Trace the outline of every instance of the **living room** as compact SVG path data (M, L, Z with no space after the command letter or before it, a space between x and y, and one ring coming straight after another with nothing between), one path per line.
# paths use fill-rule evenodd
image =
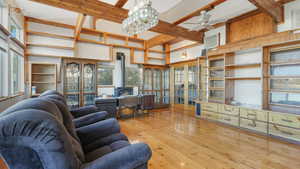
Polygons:
M300 139L300 0L107 0L0 0L0 169L11 169L178 169L300 169Z

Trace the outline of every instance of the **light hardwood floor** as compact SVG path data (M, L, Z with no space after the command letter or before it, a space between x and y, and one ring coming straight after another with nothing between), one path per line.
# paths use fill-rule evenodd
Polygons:
M145 142L149 144L153 151L153 155L149 165L149 169L300 169L300 146L288 143L269 137L256 134L224 125L195 118L192 112L176 106L176 108L167 109L152 113L148 116L124 120L120 121L122 130L129 138L131 142Z

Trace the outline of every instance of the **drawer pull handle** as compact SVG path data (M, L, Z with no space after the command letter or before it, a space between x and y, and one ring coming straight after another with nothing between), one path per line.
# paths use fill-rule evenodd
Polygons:
M292 120L285 119L281 119L282 121L290 123L294 123L293 122Z

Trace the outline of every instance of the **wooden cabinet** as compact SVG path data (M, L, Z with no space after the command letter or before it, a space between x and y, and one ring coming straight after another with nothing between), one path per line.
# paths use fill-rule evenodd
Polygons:
M211 120L238 127L246 129L265 134L268 134L272 136L281 137L288 140L296 141L300 141L300 115L285 113L274 112L270 111L253 109L223 104L206 102L200 102L202 110L201 117L205 119Z
M31 63L31 67L30 86L30 95L32 96L36 96L48 90L56 90L57 88L57 69L56 64L38 63ZM35 88L35 92L32 91L33 85Z
M216 103L204 103L206 104L202 104L202 110L205 111L218 112L218 106L220 106Z
M223 123L228 124L235 126L237 126L238 128L239 124L239 117L235 116L228 115L222 114L220 114L219 117L218 121Z
M270 123L277 124L289 127L297 128L300 129L300 115L289 114L285 113L271 112L270 115Z
M239 116L240 109L238 108L240 107L235 106L220 104L219 107L220 112L226 114L235 116Z
M250 119L240 118L240 127L256 131L264 133L268 133L268 123L266 122L262 122L252 119Z
M278 136L284 138L289 139L291 140L300 142L300 129L297 129L286 127L281 126L277 124L270 124L269 129L269 134L274 136Z
M258 110L246 108L240 108L240 116L247 119L262 121L267 122L268 120L268 111Z

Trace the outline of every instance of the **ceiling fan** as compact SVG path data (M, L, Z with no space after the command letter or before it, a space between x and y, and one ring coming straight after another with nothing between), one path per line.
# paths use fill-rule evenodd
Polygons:
M208 12L204 10L205 11L201 11L200 15L193 17L196 18L196 22L187 22L183 24L190 25L196 25L193 27L188 29L191 31L197 31L203 29L207 29L209 30L214 28L213 25L217 23L224 22L226 21L226 19L212 20L211 21L211 16Z

